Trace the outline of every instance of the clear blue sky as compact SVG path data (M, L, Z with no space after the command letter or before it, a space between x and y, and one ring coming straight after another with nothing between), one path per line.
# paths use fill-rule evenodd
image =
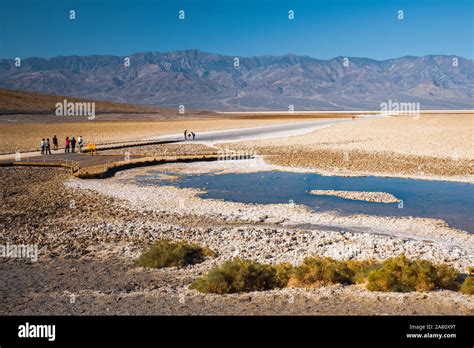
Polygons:
M124 55L145 51L167 51L193 49L236 56L275 55L291 53L325 59L337 56L366 57L377 59L395 58L406 55L452 54L474 59L474 0L249 0L27 0L0 0L0 58L40 56L108 54L113 55ZM76 10L76 19L72 21L68 19L70 9ZM179 9L185 10L186 20L178 20ZM396 12L400 9L404 11L404 20L398 20ZM288 13L290 9L295 11L295 20L288 20Z

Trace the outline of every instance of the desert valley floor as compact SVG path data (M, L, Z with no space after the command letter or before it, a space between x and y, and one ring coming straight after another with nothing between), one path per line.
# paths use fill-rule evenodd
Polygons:
M408 257L446 263L465 274L474 263L474 235L462 229L456 228L439 219L413 216L345 215L329 211L315 211L290 199L288 203L274 204L245 203L203 197L203 189L173 185L179 175L214 175L276 172L317 173L324 176L400 178L473 185L474 157L472 143L474 131L474 114L423 114L417 119L409 117L393 117L358 119L304 134L277 138L214 143L196 142L106 150L102 154L214 153L224 150L256 154L255 158L242 160L226 159L212 162L174 163L124 170L107 179L81 179L73 177L66 169L38 167L0 167L1 187L0 244L34 243L39 247L38 262L4 258L0 262L0 314L161 314L302 315L443 314L474 315L474 296L448 290L399 293L368 292L363 285L333 285L311 288L286 288L267 291L225 295L203 294L188 288L189 284L216 265L237 256L271 264L300 261L307 256L330 256L337 259L369 259L382 260L404 253ZM142 250L158 239L193 242L211 248L216 254L201 263L183 268L156 269L139 267L133 263ZM1 130L4 134L1 151L9 154L19 147L20 133L29 135L22 148L26 151L32 150L34 133L82 126L74 122L48 125L15 124ZM202 131L237 128L244 124L241 119L203 120L195 119L193 123L161 121L159 134L175 133L187 128ZM134 139L158 134L145 123L127 133L126 121L115 128L100 124L82 130L101 135L106 141ZM274 119L252 120L245 127L252 127L289 122L281 117ZM359 194L355 199L385 200L397 204L388 191L378 195ZM138 179L151 174L156 183L141 185ZM354 199L343 192L328 191L325 195L339 195L338 199ZM160 185L162 179L170 181L171 185ZM149 132L142 134L141 126Z

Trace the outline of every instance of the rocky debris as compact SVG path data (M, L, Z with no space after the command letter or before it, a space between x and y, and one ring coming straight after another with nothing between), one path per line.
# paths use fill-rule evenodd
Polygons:
M289 224L310 221L341 223L340 218L330 215L315 217L299 206L281 205L260 206L209 200L204 204L197 191L170 187L140 187L130 183L130 178L123 174L111 180L71 181L66 171L47 168L0 168L1 195L0 226L0 244L38 244L39 261L26 264L24 260L8 259L0 261L0 277L5 285L1 290L6 296L0 296L0 313L5 314L220 314L344 314L408 313L406 307L399 307L397 298L380 304L375 295L357 287L330 287L318 289L285 289L262 293L231 295L204 295L187 288L192 281L223 261L237 256L267 263L289 262L297 265L306 256L328 256L339 259L383 259L405 252L407 256L425 258L437 262L447 262L462 271L473 262L471 236L439 226L412 220L397 225L391 221L374 221L405 233L403 237L356 232L345 228L343 232L323 228L305 229ZM133 261L143 249L157 239L184 240L210 247L217 255L196 265L181 269L171 268L155 270L134 267ZM406 295L406 302L420 313L472 313L474 306L469 297L450 292L444 297L435 293L427 294L429 301L416 299L413 294ZM362 226L367 217L359 217L350 223ZM268 222L284 216L289 218L284 224ZM408 238L406 231L415 236L418 228L424 238ZM75 294L75 305L70 304L70 294ZM454 307L452 302L461 303L461 307Z
M167 214L171 216L181 216L181 221L175 224L183 228L175 228L166 235L174 237L193 239L219 251L221 255L249 257L259 261L270 262L290 261L312 255L329 256L336 258L362 259L367 258L383 259L398 255L403 252L409 257L421 257L437 262L448 262L462 271L474 262L474 236L448 227L436 220L407 217L384 217L360 215L346 217L328 213L316 213L296 204L270 204L266 205L246 204L207 199L205 201L197 196L203 191L192 189L184 189L168 186L138 186L129 179L135 174L131 170L129 174L107 180L70 181L65 184L70 187L96 191L115 200L124 208L147 214ZM205 218L220 222L220 226L213 223L210 234L208 228L203 228L202 223L190 231L186 228L189 215L197 222ZM321 226L338 227L343 233L322 227L312 228L312 226ZM302 231L300 225L308 225L309 231ZM135 230L141 224L134 222ZM244 227L231 227L240 224ZM265 255L272 255L271 259Z

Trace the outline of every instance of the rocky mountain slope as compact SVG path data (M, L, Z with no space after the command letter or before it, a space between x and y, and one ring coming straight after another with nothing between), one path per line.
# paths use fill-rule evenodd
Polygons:
M226 110L287 110L290 104L296 110L380 109L380 102L420 102L420 109L472 109L474 105L474 61L460 57L434 55L419 57L406 57L381 61L364 58L339 57L328 60L320 60L305 56L288 55L278 56L236 57L207 53L196 50L188 50L166 53L150 52L134 54L128 57L110 56L60 56L49 59L35 58L23 59L19 68L12 59L0 59L0 87L37 92L174 108L182 104L191 109ZM125 58L130 58L130 66L124 66Z

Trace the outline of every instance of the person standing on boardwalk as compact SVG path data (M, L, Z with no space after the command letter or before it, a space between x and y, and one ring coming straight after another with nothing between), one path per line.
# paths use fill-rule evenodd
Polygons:
M78 139L79 151L79 153L82 153L83 141L82 135L80 135Z
M187 130L185 130L184 133L184 139L186 142L187 136Z
M195 140L195 133L193 132L191 132L193 140Z
M58 150L58 140L56 135L54 135L52 140L53 142L53 148L54 150Z
M70 142L69 137L66 137L65 142L65 153L69 153L70 151Z
M71 145L72 153L73 153L75 152L76 140L74 136L71 140Z
M51 151L50 140L51 139L47 138L45 146L45 154L51 154Z
M43 155L45 151L45 139L43 138L40 143L41 153Z

